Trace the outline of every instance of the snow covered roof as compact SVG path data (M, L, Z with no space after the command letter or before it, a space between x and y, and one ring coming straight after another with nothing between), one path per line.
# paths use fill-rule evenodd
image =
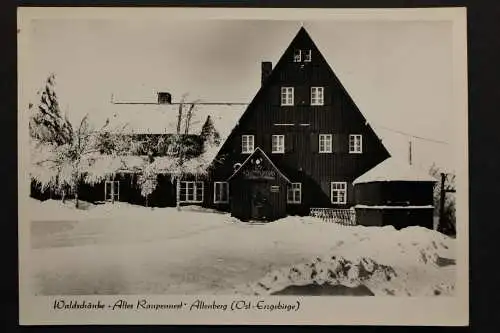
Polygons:
M435 181L437 180L424 171L419 169L416 167L397 159L397 158L392 157L387 159L354 180L354 184L371 182L394 181Z
M138 134L172 134L176 133L179 104L132 103L111 103L107 112L100 114L92 119L96 127L103 126L107 118L110 122L107 128L113 131ZM247 107L247 104L219 103L196 104L193 110L189 134L199 134L208 116L210 115L214 125L222 138L227 137ZM185 116L191 104L183 104ZM184 117L181 127L183 130L185 117Z

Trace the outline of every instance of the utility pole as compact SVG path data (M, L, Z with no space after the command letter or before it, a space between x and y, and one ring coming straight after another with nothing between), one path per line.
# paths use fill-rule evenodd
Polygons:
M441 178L440 189L440 196L439 217L439 221L437 231L442 232L444 232L444 218L445 198L445 186L446 174L444 173L440 173Z
M408 142L409 144L409 150L408 154L410 155L408 155L409 161L409 165L412 165L412 144L411 137L410 137Z
M439 220L437 231L446 234L450 232L455 233L456 229L452 222L448 220L445 221L445 215L444 211L445 209L445 205L446 193L456 193L456 189L451 187L446 187L447 174L441 172L440 195Z

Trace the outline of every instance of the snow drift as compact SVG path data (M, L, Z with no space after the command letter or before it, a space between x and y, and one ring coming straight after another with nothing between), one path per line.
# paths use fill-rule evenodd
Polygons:
M275 270L269 273L259 281L237 288L236 293L254 295L281 295L285 294L304 295L319 294L324 295L427 296L454 295L454 273L455 255L453 239L434 231L419 227L411 227L398 231L391 227L377 228L365 228L360 232L352 232L360 227L344 227L346 235L350 230L351 237L339 242L337 247L332 250L332 255L320 257L288 267Z
M115 284L111 275L102 273L118 265L120 271L132 272L125 285L116 286L118 293L158 293L179 292L195 294L232 293L248 295L340 295L449 296L455 294L455 240L438 232L420 227L411 227L400 230L390 227L343 226L311 217L289 216L271 223L243 223L225 213L212 211L198 206L186 206L180 211L174 208L148 208L120 202L97 205L82 203L79 209L75 209L73 202L62 203L53 199L42 202L31 199L30 212L33 218L32 230L39 230L32 246L38 259L36 271L42 271L44 287L58 293L81 291L85 284L87 292L106 292L106 286ZM75 282L73 277L88 270L94 273L80 277L80 282ZM123 261L123 251L128 251L130 245L135 250ZM75 255L80 257L77 265L74 261Z

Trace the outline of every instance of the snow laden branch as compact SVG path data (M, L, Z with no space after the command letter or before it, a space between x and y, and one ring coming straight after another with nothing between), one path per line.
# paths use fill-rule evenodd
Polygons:
M102 162L103 158L98 147L98 137L97 133L89 124L87 114L80 122L76 130L72 131L72 138L61 144L57 142L41 142L33 137L31 145L32 171L31 177L41 185L42 190L51 189L62 194L63 202L68 192L74 194L75 200L75 205L78 206L78 201L79 187L82 182L89 183L93 183L99 181L101 176L105 176L101 170L98 177L96 171L98 166L102 166ZM108 166L107 170L111 173L115 171Z

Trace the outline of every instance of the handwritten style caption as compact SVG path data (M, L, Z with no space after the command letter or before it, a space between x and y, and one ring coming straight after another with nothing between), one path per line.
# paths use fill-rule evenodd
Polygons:
M241 311L250 310L271 312L275 311L290 312L299 310L301 305L300 301L290 302L285 302L281 301L273 302L262 300L253 301L245 300L236 300L226 303L219 303L214 300L208 301L197 299L192 302L160 303L154 303L145 298L141 298L133 302L123 299L119 299L109 302L105 302L101 300L94 301L58 299L54 300L53 309L58 311L71 310L118 311L167 311L174 310L181 311Z

